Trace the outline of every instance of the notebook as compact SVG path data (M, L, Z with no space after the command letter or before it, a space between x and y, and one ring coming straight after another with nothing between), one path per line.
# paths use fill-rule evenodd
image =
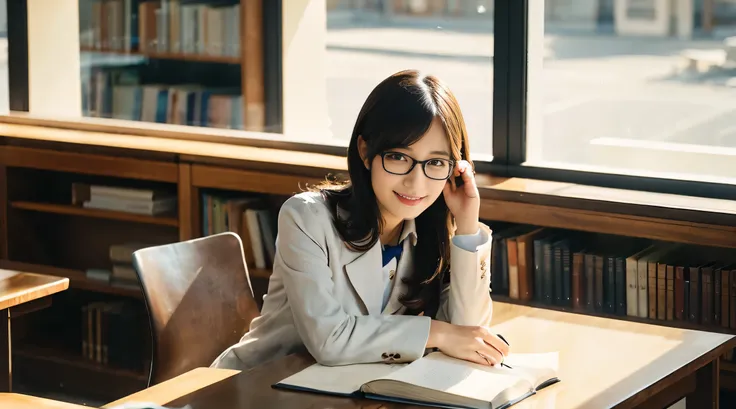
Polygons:
M524 354L511 354L504 360L512 369L500 366L490 367L450 357L440 352L433 352L411 363L395 364L374 363L339 366L325 366L314 364L274 384L274 388L290 389L350 397L361 397L379 400L446 408L483 408L500 409L509 407L534 394L541 389L560 381L557 375L558 363L558 353Z

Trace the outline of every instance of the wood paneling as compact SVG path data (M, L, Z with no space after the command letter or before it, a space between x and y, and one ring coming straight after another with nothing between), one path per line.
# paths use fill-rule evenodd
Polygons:
M271 194L290 195L304 190L308 184L321 183L321 179L301 177L294 175L288 175L218 167L202 165L192 165L192 182L193 186L242 191L246 191Z
M178 210L179 240L184 241L193 238L193 202L199 198L192 194L191 173L191 165L187 164L179 164L178 193Z
M600 212L535 204L486 199L481 202L481 219L529 224L547 227L568 229L678 242L700 245L736 248L736 227L680 221L607 212Z
M39 203L23 201L14 201L10 203L10 208L49 213L72 215L105 219L126 221L138 223L152 224L176 227L179 225L179 221L176 217L156 216L152 216L120 211L114 211L102 209L86 208L80 206L48 203Z
M96 155L7 146L2 146L0 150L0 162L7 167L20 167L78 173L167 182L176 182L178 178L178 170L175 164L155 161Z

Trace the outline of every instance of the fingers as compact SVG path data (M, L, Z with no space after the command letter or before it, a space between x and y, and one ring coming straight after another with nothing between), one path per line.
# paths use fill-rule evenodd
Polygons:
M477 187L473 169L467 161L462 160L457 163L457 165L455 168L455 172L456 176L461 176L463 181L463 185L462 187L465 191L466 195L470 197L474 197L478 195Z
M468 360L475 363L486 366L493 366L494 364L492 360L479 351L475 351L475 354L473 354L469 357L466 359Z
M485 364L489 364L493 366L498 365L502 362L504 358L500 352L491 346L484 343L479 346L478 353L487 359L488 362Z
M443 189L443 193L444 195L448 195L451 194L452 191L454 191L454 182L450 181L454 178L450 178L444 186Z
M509 352L509 346L502 340L496 335L487 330L486 330L484 334L483 338L486 343L497 351L504 356L508 356Z

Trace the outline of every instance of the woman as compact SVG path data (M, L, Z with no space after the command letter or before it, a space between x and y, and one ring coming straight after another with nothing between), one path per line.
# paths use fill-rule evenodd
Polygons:
M275 262L262 310L240 342L224 351L212 365L216 367L246 369L305 348L319 363L326 365L381 362L408 362L422 357L427 348L438 349L451 356L485 365L498 365L509 352L507 344L487 330L492 314L489 267L490 229L479 221L479 196L468 154L468 136L456 98L438 78L404 70L385 79L371 92L358 116L347 152L350 183L343 185L329 184L289 198L279 212Z

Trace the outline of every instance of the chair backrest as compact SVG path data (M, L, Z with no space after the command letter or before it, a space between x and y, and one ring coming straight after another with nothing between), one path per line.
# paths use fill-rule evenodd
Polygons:
M209 366L222 351L238 341L248 330L251 320L259 314L250 283L241 240L236 234L228 232L171 244L151 247L136 251L133 255L133 263L141 282L151 327L153 351L148 386L154 385L179 375L197 367Z

